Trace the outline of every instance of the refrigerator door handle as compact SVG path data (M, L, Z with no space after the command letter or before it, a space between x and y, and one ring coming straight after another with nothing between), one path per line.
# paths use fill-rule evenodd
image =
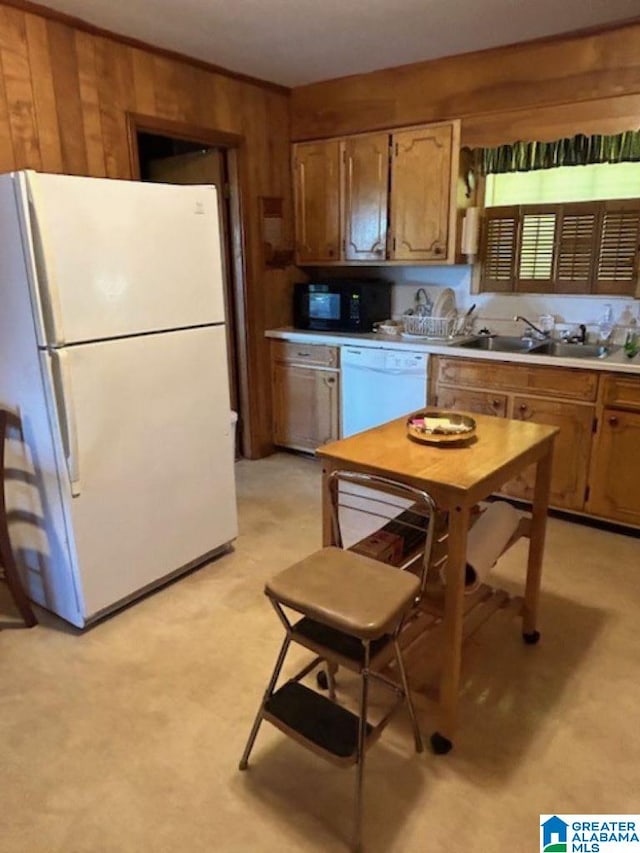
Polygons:
M52 346L64 345L64 335L62 329L61 312L58 293L54 278L50 252L47 247L48 243L46 231L46 224L43 220L43 212L44 206L39 194L36 173L29 171L27 175L27 196L28 212L35 269L36 286L38 291L47 329L48 344Z
M77 497L81 494L80 483L78 440L77 427L68 360L68 353L58 350L52 350L51 354L59 416L61 423L61 428L65 450L71 493L72 497Z

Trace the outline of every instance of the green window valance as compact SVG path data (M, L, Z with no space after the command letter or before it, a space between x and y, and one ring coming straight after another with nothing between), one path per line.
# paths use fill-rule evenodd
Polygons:
M548 142L527 142L521 141L493 148L475 149L475 158L478 169L484 175L501 173L547 169L564 166L574 166L603 163L640 162L640 131L628 131L623 133L609 136L601 135L586 136L580 135Z

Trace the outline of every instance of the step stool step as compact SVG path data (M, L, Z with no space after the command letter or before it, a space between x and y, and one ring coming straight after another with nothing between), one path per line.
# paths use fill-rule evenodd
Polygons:
M321 623L308 617L304 617L294 624L294 632L296 639L301 638L317 645L328 649L363 666L365 657L363 643L357 638ZM370 656L372 660L391 640L389 634L370 642Z
M265 707L265 718L284 732L315 751L325 753L328 758L337 759L341 763L352 763L356 761L359 717L313 690L295 681L289 681L270 697ZM367 722L365 732L365 739L374 729Z

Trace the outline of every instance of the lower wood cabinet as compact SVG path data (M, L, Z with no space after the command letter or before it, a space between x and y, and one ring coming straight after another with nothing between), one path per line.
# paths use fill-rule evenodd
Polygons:
M640 528L640 375L538 365L477 360L457 357L431 356L429 400L433 406L555 425L559 428L554 450L550 506L587 514ZM272 341L273 440L276 445L307 451L339 438L340 373L338 348L324 345L301 345L283 341ZM503 486L504 495L532 501L535 472L531 467Z
M272 382L273 440L276 445L311 452L321 445L337 439L339 435L339 378L337 350L326 346L300 346L277 342L272 348Z
M558 426L560 430L555 442L550 502L553 507L582 511L585 505L598 383L596 372L530 365L439 357L431 361L431 399L439 407L513 418ZM504 485L502 491L507 495L532 501L536 470L532 466Z
M595 414L595 407L567 402L514 395L512 417L516 419L557 426L560 431L555 439L550 502L552 506L580 511L584 509L585 502ZM532 501L534 495L535 467L531 466L503 487L502 491L506 494Z
M634 525L640 525L640 411L625 411L606 407L601 414L596 447L590 477L590 492L587 509L590 513ZM640 393L640 376L636 387Z

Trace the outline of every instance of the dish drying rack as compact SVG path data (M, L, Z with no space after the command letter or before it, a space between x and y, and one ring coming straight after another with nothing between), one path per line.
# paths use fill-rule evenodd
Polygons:
M402 318L404 330L406 334L418 337L443 338L451 337L457 331L457 327L464 318L458 318L455 313L451 316L441 317L428 316L413 314L404 314Z

